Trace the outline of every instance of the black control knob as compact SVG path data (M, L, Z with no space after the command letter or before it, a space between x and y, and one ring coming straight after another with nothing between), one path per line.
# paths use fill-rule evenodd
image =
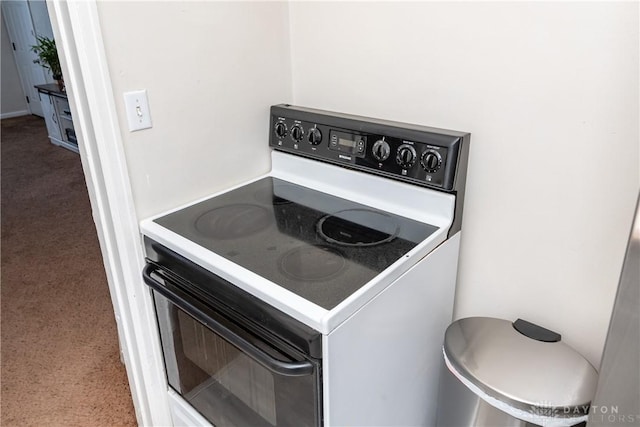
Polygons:
M302 140L304 133L302 127L299 125L294 125L291 130L291 136L294 141L298 142Z
M412 145L404 144L398 148L396 159L398 164L403 168L407 169L411 167L415 163L416 159L416 152Z
M373 145L372 149L372 153L375 159L381 162L385 160L389 157L390 153L390 147L388 143L382 139L377 141Z
M322 140L322 134L320 130L316 127L314 127L308 130L307 136L308 142L312 145L318 145Z
M285 123L283 122L277 122L274 128L275 133L277 137L281 139L285 137L287 134L287 128Z
M427 172L432 173L436 172L441 166L442 160L441 155L437 151L433 150L428 150L422 155L421 162L422 166Z

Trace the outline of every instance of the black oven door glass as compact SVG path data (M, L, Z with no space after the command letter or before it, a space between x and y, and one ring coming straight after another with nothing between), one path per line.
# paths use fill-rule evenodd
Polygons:
M169 385L209 421L216 426L320 426L320 387L319 362L307 358L296 350L280 343L268 342L222 316L212 312L203 314L209 318L204 322L195 318L208 311L206 307L196 306L194 317L175 303L181 304L179 294L177 301L173 295L164 296L154 289L154 297ZM239 347L228 339L230 333L232 337L239 337L243 345ZM192 306L188 311L194 313ZM212 321L216 326L211 328Z

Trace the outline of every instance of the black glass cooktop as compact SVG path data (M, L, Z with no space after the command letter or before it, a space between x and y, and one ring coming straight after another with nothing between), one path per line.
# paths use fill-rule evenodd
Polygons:
M326 309L330 310L437 230L436 227L372 208L275 178L268 177L156 219L156 223L212 251Z

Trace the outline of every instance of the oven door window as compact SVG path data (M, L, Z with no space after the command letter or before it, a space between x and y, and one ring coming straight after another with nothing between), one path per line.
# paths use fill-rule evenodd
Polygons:
M215 426L319 426L319 368L316 364L310 373L290 375L269 369L218 333L194 318L163 296L154 291L156 306L169 385ZM245 330L229 324L235 333L243 334L245 339L258 348L260 352L280 361L293 362L300 359L300 355L288 356Z

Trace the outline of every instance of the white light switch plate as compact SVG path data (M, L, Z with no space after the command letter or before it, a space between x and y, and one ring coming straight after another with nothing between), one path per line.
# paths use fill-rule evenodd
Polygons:
M146 90L137 90L139 91L124 92L124 98L129 129L130 132L150 128L152 127L149 107Z

